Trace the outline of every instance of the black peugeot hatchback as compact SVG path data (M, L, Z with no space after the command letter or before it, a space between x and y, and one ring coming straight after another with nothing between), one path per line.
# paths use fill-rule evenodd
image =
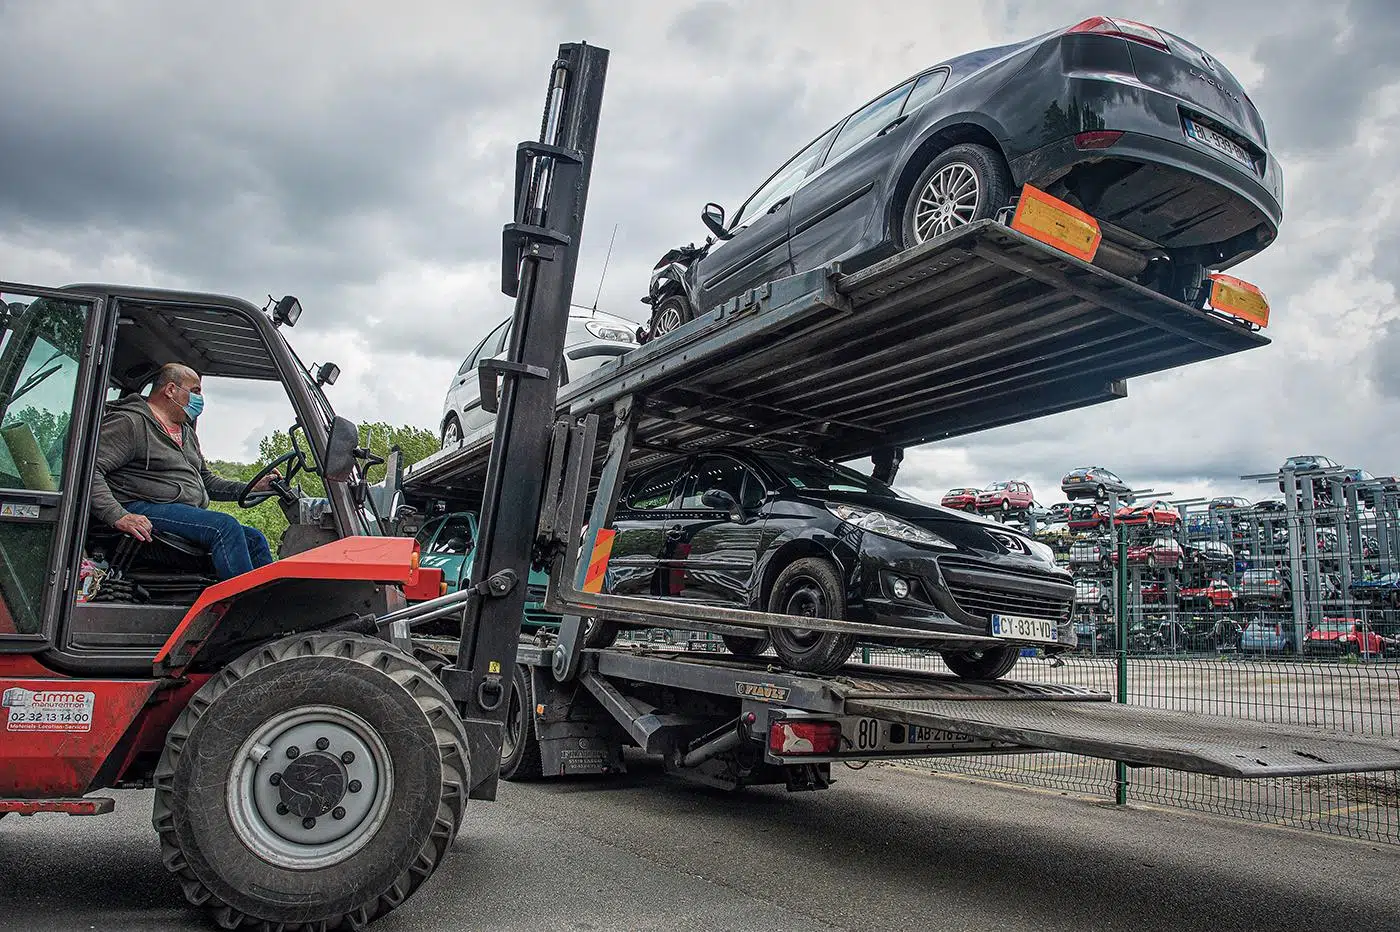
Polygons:
M638 473L626 485L612 525L616 532L605 580L606 591L621 595L647 596L787 614L841 619L927 631L928 639L911 642L940 651L951 671L966 678L995 679L1012 669L1023 647L1040 647L1051 653L1073 648L1076 636L1069 622L1074 590L1069 573L1056 566L1051 548L995 522L911 499L860 473L813 458L786 453L723 449L676 459ZM803 672L828 673L840 668L857 645L855 635L773 627L766 638L725 638L733 653L751 657L771 646L786 665Z

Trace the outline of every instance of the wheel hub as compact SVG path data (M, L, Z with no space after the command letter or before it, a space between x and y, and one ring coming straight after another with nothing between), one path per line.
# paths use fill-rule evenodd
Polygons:
M393 784L392 761L380 736L360 717L343 709L328 707L302 707L273 717L252 733L233 762L226 795L230 821L240 840L265 861L293 869L314 869L340 862L368 843L386 819Z
M346 794L349 780L345 767L339 760L324 753L316 752L297 758L283 771L277 787L281 802L294 816L316 818L333 811Z

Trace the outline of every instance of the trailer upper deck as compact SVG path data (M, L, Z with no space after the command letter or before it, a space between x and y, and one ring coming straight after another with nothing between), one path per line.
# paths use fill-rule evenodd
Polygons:
M829 267L781 279L735 299L559 390L559 408L576 415L598 412L606 423L617 400L634 397L636 428L633 463L722 445L807 451L832 460L851 460L885 447L923 444L1125 397L1127 379L1267 345L1268 339L1243 322L1214 311L1191 308L1029 238L997 221L984 219L850 275ZM489 426L407 470L404 487L413 495L451 497L479 490L494 431Z

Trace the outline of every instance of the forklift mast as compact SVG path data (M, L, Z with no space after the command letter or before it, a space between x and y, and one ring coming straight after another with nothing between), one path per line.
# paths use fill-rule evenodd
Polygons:
M502 291L517 299L506 358L486 361L480 368L482 406L489 412L499 407L485 484L476 553L463 612L457 660L443 672L443 681L462 713L473 761L499 761L529 574L550 456L563 345L575 275L608 58L607 50L582 43L562 44L550 75L539 141L523 142L517 147L514 218L503 231ZM482 779L471 791L471 798L495 799L497 768L474 769Z

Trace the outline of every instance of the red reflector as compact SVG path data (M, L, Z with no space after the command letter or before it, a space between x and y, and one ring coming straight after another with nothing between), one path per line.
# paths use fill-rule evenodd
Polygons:
M1138 22L1121 19L1113 19L1101 16L1096 16L1085 20L1066 30L1067 33L1090 33L1117 37L1149 45L1168 52L1166 40L1155 28Z
M1110 147L1115 144L1122 135L1123 131L1100 130L1077 133L1074 138L1076 148L1081 150L1102 149Z
M837 753L840 745L840 723L824 721L780 720L771 724L769 747L772 754L786 756L806 754L827 755Z

